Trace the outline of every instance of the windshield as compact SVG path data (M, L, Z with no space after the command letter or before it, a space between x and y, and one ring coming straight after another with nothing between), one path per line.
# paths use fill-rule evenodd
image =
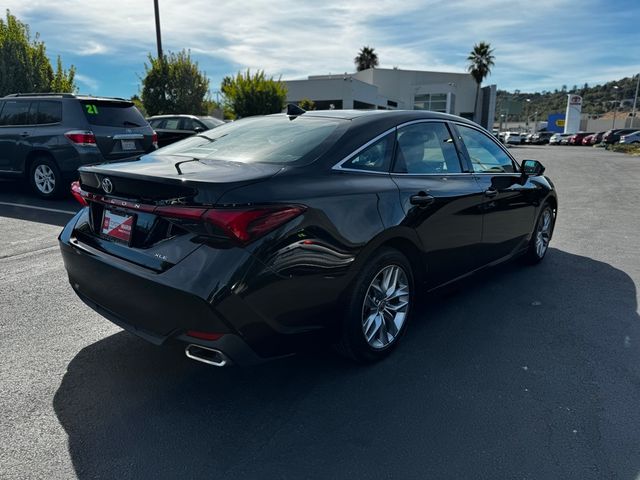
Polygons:
M247 163L260 162L281 164L295 162L324 144L327 148L341 131L337 128L347 122L335 118L300 117L291 119L284 114L264 117L253 117L226 124L206 132L173 144L156 151L151 155L177 155L204 160L221 160ZM319 155L321 151L314 152Z

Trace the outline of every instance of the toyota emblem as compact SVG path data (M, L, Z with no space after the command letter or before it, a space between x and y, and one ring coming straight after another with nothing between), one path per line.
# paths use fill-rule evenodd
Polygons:
M105 192L105 193L109 194L111 193L113 189L113 185L110 179L106 177L102 179L101 184L102 188Z

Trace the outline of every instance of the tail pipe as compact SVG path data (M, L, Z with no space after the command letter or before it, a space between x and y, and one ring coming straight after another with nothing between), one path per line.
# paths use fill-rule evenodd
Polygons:
M230 359L222 352L212 348L191 344L189 344L185 349L185 354L190 359L218 367L223 367L231 363Z

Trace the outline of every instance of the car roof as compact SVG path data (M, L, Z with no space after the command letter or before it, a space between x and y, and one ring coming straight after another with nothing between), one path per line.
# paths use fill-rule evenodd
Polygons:
M88 95L65 93L17 93L15 94L10 94L0 98L3 99L31 99L36 98L40 99L61 98L67 98L80 100L103 101L125 102L132 103L131 101L123 98L115 97L99 97Z
M156 119L171 118L175 117L192 118L207 118L207 116L204 116L200 117L195 115L185 114L161 114L163 115L158 115L147 117L147 120L152 119Z

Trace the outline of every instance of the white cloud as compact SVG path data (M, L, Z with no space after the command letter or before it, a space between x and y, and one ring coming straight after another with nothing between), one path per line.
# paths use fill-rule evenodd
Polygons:
M104 45L95 41L88 41L84 46L75 51L76 54L82 56L86 56L104 54L108 53L109 49Z
M98 91L100 84L97 80L91 77L81 74L76 73L75 78L80 85L86 87L91 91L88 93L94 93L94 94Z
M563 84L595 83L613 78L606 75L630 75L638 69L630 57L610 55L622 45L615 32L634 21L633 15L622 19L607 7L606 0L584 0L579 9L571 0L538 0L534 6L526 0L450 0L446 2L427 0L380 0L373 5L370 0L331 0L323 2L295 0L260 0L212 3L208 0L160 0L163 45L166 50L191 49L203 69L212 76L213 87L222 75L246 68L266 70L267 74L289 78L302 78L312 74L353 71L353 57L363 45L374 46L378 54L381 67L465 71L467 53L476 41L489 41L495 49L496 64L488 81L498 83L499 88L558 88ZM31 24L32 31L39 31L52 52L87 57L101 55L101 62L140 73L148 52L155 52L155 32L153 2L146 0L111 0L107 2L71 0L43 1L5 0L6 7ZM637 44L640 38L637 28L634 39L627 38L622 44Z

